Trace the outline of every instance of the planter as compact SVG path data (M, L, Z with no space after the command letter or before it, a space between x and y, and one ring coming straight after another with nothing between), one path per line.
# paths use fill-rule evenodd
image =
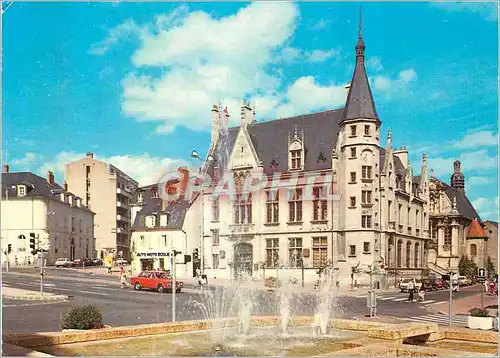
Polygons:
M484 317L468 316L468 326L470 329L491 330L493 327L493 322L492 317Z
M62 332L81 332L85 331L96 330L108 328L110 328L112 327L108 325L104 325L101 327L87 330L71 329L63 329Z

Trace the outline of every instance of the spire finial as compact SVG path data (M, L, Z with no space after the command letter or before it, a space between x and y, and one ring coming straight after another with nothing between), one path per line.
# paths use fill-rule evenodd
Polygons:
M359 11L359 21L358 38L360 38L361 40L362 36L362 6L360 6Z
M424 164L426 165L427 163L427 157L426 153L423 153L422 157L423 163Z
M392 140L392 132L390 128L388 130L387 136L387 140Z

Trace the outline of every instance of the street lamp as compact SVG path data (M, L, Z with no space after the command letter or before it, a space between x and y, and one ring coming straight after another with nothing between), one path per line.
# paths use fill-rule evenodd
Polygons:
M201 185L201 219L200 242L200 269L202 276L204 273L204 187L205 186ZM193 150L191 153L191 157L200 160L204 166L206 163L210 163L214 161L212 154L207 156L206 160L202 159L197 151ZM204 169L200 170L201 171Z

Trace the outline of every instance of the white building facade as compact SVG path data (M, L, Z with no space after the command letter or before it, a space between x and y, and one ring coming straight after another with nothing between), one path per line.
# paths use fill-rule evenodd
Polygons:
M420 176L414 176L406 148L392 149L392 133L388 131L386 148L380 147L381 122L376 111L364 64L365 45L360 35L356 49L356 65L344 108L260 123L256 123L254 110L247 102L242 106L240 127L226 129L230 118L227 109L214 105L212 109L212 136L209 156L214 159L204 168L216 184L203 192L203 243L199 245L204 258L203 270L209 277L232 278L244 272L258 278L283 274L307 281L317 280L320 267L328 266L337 270L340 283L345 284L355 279L362 284L370 279L359 272L376 267L381 274L393 272L398 276L420 276L426 266L426 243L429 239L428 223L429 219L428 201L429 189L426 156L422 158ZM243 182L250 183L254 190L246 190ZM221 188L220 182L234 183Z
M47 251L46 257L48 266L53 264L57 258L67 258L71 259L94 258L94 248L95 242L93 232L94 223L93 221L94 213L84 206L81 199L55 183L53 173L49 172L46 179L29 172L10 172L6 164L2 178L2 196L1 225L2 251L5 259L5 253L11 244L11 252L7 255L10 265L25 266L35 264L35 258L31 252L30 243L31 235L34 234L36 247Z

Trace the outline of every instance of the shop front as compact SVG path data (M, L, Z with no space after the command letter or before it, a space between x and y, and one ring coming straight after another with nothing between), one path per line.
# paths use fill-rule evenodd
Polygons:
M135 258L132 263L134 270L139 272L144 271L161 269L162 270L169 270L170 268L169 253L163 252L140 252L135 254Z

